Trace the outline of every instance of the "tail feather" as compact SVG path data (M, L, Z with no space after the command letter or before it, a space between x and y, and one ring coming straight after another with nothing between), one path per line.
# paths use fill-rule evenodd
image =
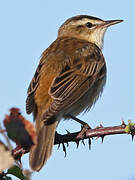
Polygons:
M50 156L51 155L54 142L55 133L57 124L59 122L55 121L53 124L47 125L43 125L39 131L38 133L37 131L37 141L36 145L33 146L30 151L30 165L32 169L32 170L37 171L39 171L43 166L46 162Z

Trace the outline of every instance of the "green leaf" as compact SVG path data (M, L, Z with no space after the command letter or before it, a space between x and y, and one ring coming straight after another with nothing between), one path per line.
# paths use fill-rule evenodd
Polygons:
M15 176L21 180L28 180L28 178L24 176L21 169L17 166L13 166L12 168L8 169L7 174L11 174Z
M128 124L125 128L125 132L129 134L135 135L135 123L132 123L131 120L128 120Z

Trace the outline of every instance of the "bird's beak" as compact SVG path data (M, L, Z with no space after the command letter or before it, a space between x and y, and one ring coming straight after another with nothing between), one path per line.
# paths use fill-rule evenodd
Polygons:
M123 22L123 20L110 20L106 21L103 21L103 24L102 22L101 27L106 28L112 25L117 24Z

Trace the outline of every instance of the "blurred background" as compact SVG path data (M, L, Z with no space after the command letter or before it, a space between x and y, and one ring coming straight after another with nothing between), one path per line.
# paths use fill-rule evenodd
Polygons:
M104 47L103 51L107 65L107 82L102 96L88 114L80 115L79 118L89 123L91 127L95 127L101 123L105 126L121 125L122 118L127 123L128 119L135 121L135 85L134 81L135 73L135 61L134 52L135 34L134 36L135 29L134 12L135 2L131 1L115 0L111 1L105 0L100 1L94 0L73 1L71 0L66 1L58 0L57 1L41 0L36 1L30 0L13 0L11 1L5 0L0 2L0 88L0 123L2 121L9 108L14 107L19 107L23 115L32 122L32 115L27 115L25 111L25 103L28 86L33 76L39 61L41 53L56 39L58 28L66 19L75 15L85 14L95 16L106 20L111 19L124 19L123 23L110 27L105 35ZM38 173L33 173L32 180L41 179L57 179L62 180L77 179L79 180L88 178L94 180L100 179L109 180L135 180L135 142L132 143L131 136L127 135L106 136L104 141L101 145L101 139L93 139L91 150L88 149L88 142L85 141L86 146L81 145L76 150L76 144L71 143L67 150L67 157L65 158L62 149L57 150L57 146L54 147L53 155L48 161L45 167ZM62 133L66 133L65 128L71 132L80 130L80 125L72 121L62 121L58 128L58 132ZM22 159L24 168L29 168L28 157L26 154Z

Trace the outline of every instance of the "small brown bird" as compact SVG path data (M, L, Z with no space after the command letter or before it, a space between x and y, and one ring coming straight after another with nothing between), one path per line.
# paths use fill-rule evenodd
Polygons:
M52 153L52 149L54 142L56 128L59 122L63 118L67 119L71 116L75 116L85 110L86 111L90 110L91 106L95 103L102 91L104 85L106 81L106 66L103 54L102 53L104 34L108 27L114 24L122 22L122 20L113 20L105 21L95 17L84 15L80 15L71 18L66 21L59 29L57 38L43 53L36 71L28 89L28 94L26 102L26 110L28 114L33 113L36 124L35 127L36 127L37 139L36 144L31 148L30 153L30 165L33 170L38 171L40 170Z

